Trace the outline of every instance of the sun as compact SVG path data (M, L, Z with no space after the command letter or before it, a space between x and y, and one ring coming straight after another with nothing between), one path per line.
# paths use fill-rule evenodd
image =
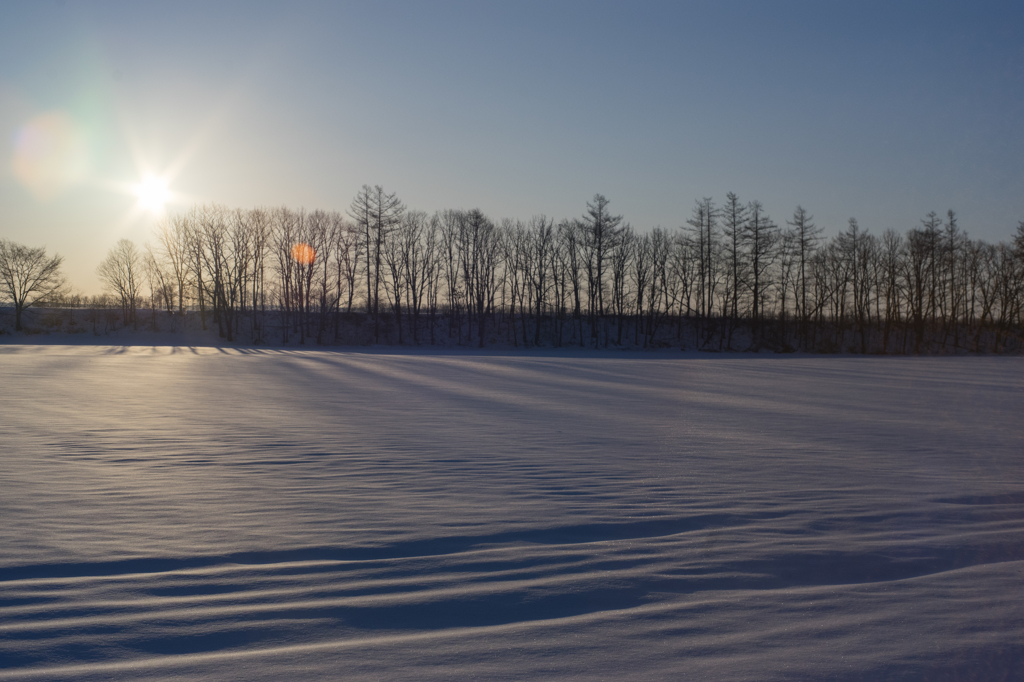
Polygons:
M134 191L138 199L139 206L144 209L155 213L159 213L170 198L170 192L166 180L155 176L148 176L135 186Z

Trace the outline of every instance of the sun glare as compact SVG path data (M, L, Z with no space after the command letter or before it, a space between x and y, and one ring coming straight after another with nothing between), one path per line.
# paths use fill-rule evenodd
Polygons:
M153 175L144 179L142 182L135 186L135 193L141 207L154 213L160 212L171 196L166 181Z

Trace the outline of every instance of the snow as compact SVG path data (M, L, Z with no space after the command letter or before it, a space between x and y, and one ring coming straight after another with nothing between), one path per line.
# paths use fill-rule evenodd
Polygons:
M909 358L793 357L597 352L473 353L164 347L3 345L0 359L0 680L359 679L693 679L708 680L1013 679L1024 667L1024 361L1010 357Z

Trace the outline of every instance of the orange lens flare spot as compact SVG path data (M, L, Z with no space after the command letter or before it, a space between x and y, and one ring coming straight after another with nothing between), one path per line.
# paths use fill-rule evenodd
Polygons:
M291 250L291 256L293 260L302 265L311 265L314 261L316 257L316 250L308 244L304 243L296 243Z

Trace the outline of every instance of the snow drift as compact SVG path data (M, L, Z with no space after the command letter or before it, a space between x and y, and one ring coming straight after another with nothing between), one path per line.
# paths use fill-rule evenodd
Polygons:
M546 679L1010 679L1024 668L1024 361L1019 358L831 358L630 354L407 354L193 348L2 346L0 367L0 679Z

